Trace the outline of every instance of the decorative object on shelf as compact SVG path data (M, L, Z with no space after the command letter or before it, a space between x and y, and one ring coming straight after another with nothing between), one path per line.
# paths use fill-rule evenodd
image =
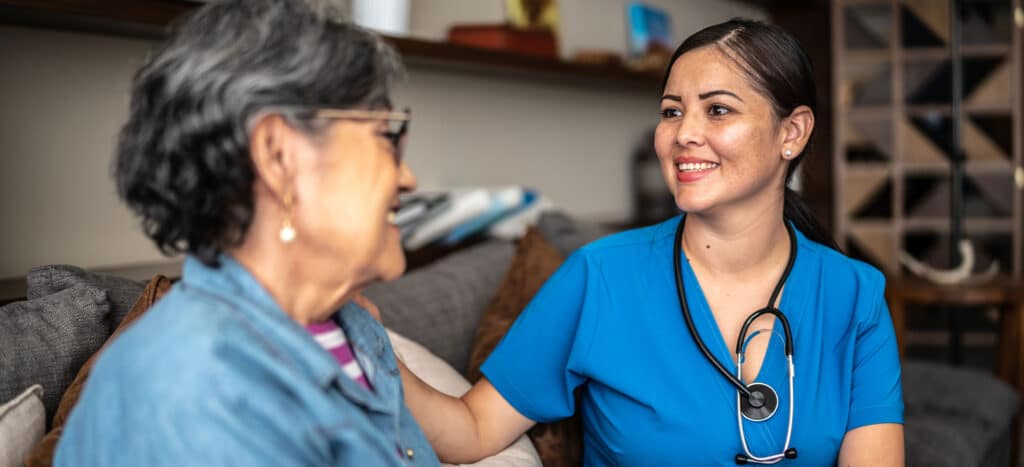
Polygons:
M551 31L519 29L508 24L482 24L468 25L453 25L448 31L448 39L450 43L517 53L554 59L558 58L557 42L555 36Z
M559 18L556 0L505 0L505 9L509 24L517 29L536 30L546 30L557 36L559 27Z
M557 39L558 27L558 12L555 0L505 0L507 22L503 24L455 24L448 31L448 41L452 43L484 48L501 50L553 59L558 57Z
M636 70L663 71L674 48L670 16L662 9L640 2L631 2L626 6L628 22L627 32L629 41L627 66Z
M955 268L947 270L938 269L921 262L905 251L900 252L900 262L916 275L935 284L946 285L964 284L964 285L985 283L993 279L998 275L1000 268L998 260L993 260L985 272L978 274L973 274L975 259L974 247L971 241L966 239L961 239L959 243L959 254L962 262Z
M403 37L408 35L410 13L410 0L352 0L352 17L354 22L368 29L399 37Z

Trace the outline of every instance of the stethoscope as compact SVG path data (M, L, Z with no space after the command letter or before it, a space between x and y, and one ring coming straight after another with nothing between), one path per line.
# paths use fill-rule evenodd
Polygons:
M681 245L686 216L682 215L676 231L673 257L677 295L685 322L697 345L707 360L733 385L737 388L737 424L745 454L737 454L735 458L736 464L745 464L749 462L760 464L774 464L785 458L794 460L797 456L797 450L788 446L791 440L793 416L793 383L794 379L793 350L793 341L788 321L785 316L774 304L794 265L797 248L795 232L789 222L785 223L790 242L790 251L787 264L784 272L774 288L767 306L754 312L747 317L740 331L736 346L737 369L735 377L712 355L694 325L686 299L682 276L681 259ZM786 440L782 452L764 457L759 457L752 454L746 442L742 419L746 418L752 421L765 421L772 417L778 407L778 395L772 387L764 383L756 382L746 385L742 382L742 350L749 327L758 318L766 314L772 314L781 322L785 336L785 352L788 362L789 398L789 413Z

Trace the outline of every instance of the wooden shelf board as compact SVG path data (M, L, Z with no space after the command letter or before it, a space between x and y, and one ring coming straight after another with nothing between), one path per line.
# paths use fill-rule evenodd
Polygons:
M846 0L843 2L844 6L877 6L886 7L890 6L889 0Z
M964 167L965 172L972 174L1008 174L1012 174L1012 164L1008 161L1004 162L982 161L968 161ZM903 171L909 174L947 174L951 171L949 164L910 163L904 162Z
M892 167L890 163L880 162L846 162L845 168L848 175L863 175L886 174L892 170Z
M0 0L0 24L54 28L153 39L164 37L166 27L176 18L194 9L197 4L179 0ZM437 65L450 69L463 69L471 71L490 71L497 70L525 75L577 80L620 85L627 85L654 92L662 78L661 73L636 71L620 65L594 65L567 61L556 58L537 57L498 50L485 49L421 39L389 37L383 38L395 47L407 62L419 64Z
M961 47L961 56L968 58L1003 57L1010 53L1011 48L1009 44L980 44L978 45L965 45ZM947 47L927 47L925 48L904 48L902 54L906 61L928 61L945 60L950 58L950 49Z
M891 55L889 50L885 48L849 48L844 50L844 59L851 61L888 61Z
M950 221L946 218L925 218L905 217L902 222L902 233L947 233L950 229ZM966 233L1012 233L1013 229L1012 219L1006 218L965 218L964 227ZM891 232L896 230L895 222L888 219L873 219L855 220L851 219L846 226L848 231L866 230Z
M853 106L848 108L847 111L848 116L853 119L868 119L891 118L893 114L892 107L887 105L873 105L871 106Z
M963 111L968 114L973 115L1004 115L1008 116L1012 115L1012 109L1008 104L992 105L980 105L976 104L972 105L963 105ZM951 115L952 111L951 105L945 104L927 104L923 105L917 104L911 105L909 104L905 106L905 110L908 115L916 116L930 114Z
M973 218L969 217L964 219L963 225L965 233L1013 233L1013 221L1009 218ZM950 220L944 217L932 218L907 217L903 219L903 229L904 233L925 233L929 232L942 233L948 233L950 230Z
M884 231L888 232L893 231L894 225L891 220L885 219L872 219L858 220L850 219L847 225L849 231L864 230Z
M633 84L654 90L660 84L662 77L661 73L635 71L622 66L598 65L571 62L554 58L537 57L498 50L480 48L448 43L409 38L384 37L408 60L418 63L433 63L454 64L474 68L478 67L591 79L626 84Z

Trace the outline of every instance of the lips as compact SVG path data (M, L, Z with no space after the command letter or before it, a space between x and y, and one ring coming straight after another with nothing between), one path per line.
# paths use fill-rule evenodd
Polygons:
M719 163L693 158L675 158L673 162L677 170L677 181L684 183L694 182L704 178L719 167Z

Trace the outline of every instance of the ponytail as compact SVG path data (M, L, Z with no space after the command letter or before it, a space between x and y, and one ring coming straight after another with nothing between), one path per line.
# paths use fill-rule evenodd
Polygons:
M829 233L827 229L818 222L811 210L796 191L786 187L784 197L784 218L792 222L795 228L804 234L808 239L826 246L840 252L841 251L834 239Z

